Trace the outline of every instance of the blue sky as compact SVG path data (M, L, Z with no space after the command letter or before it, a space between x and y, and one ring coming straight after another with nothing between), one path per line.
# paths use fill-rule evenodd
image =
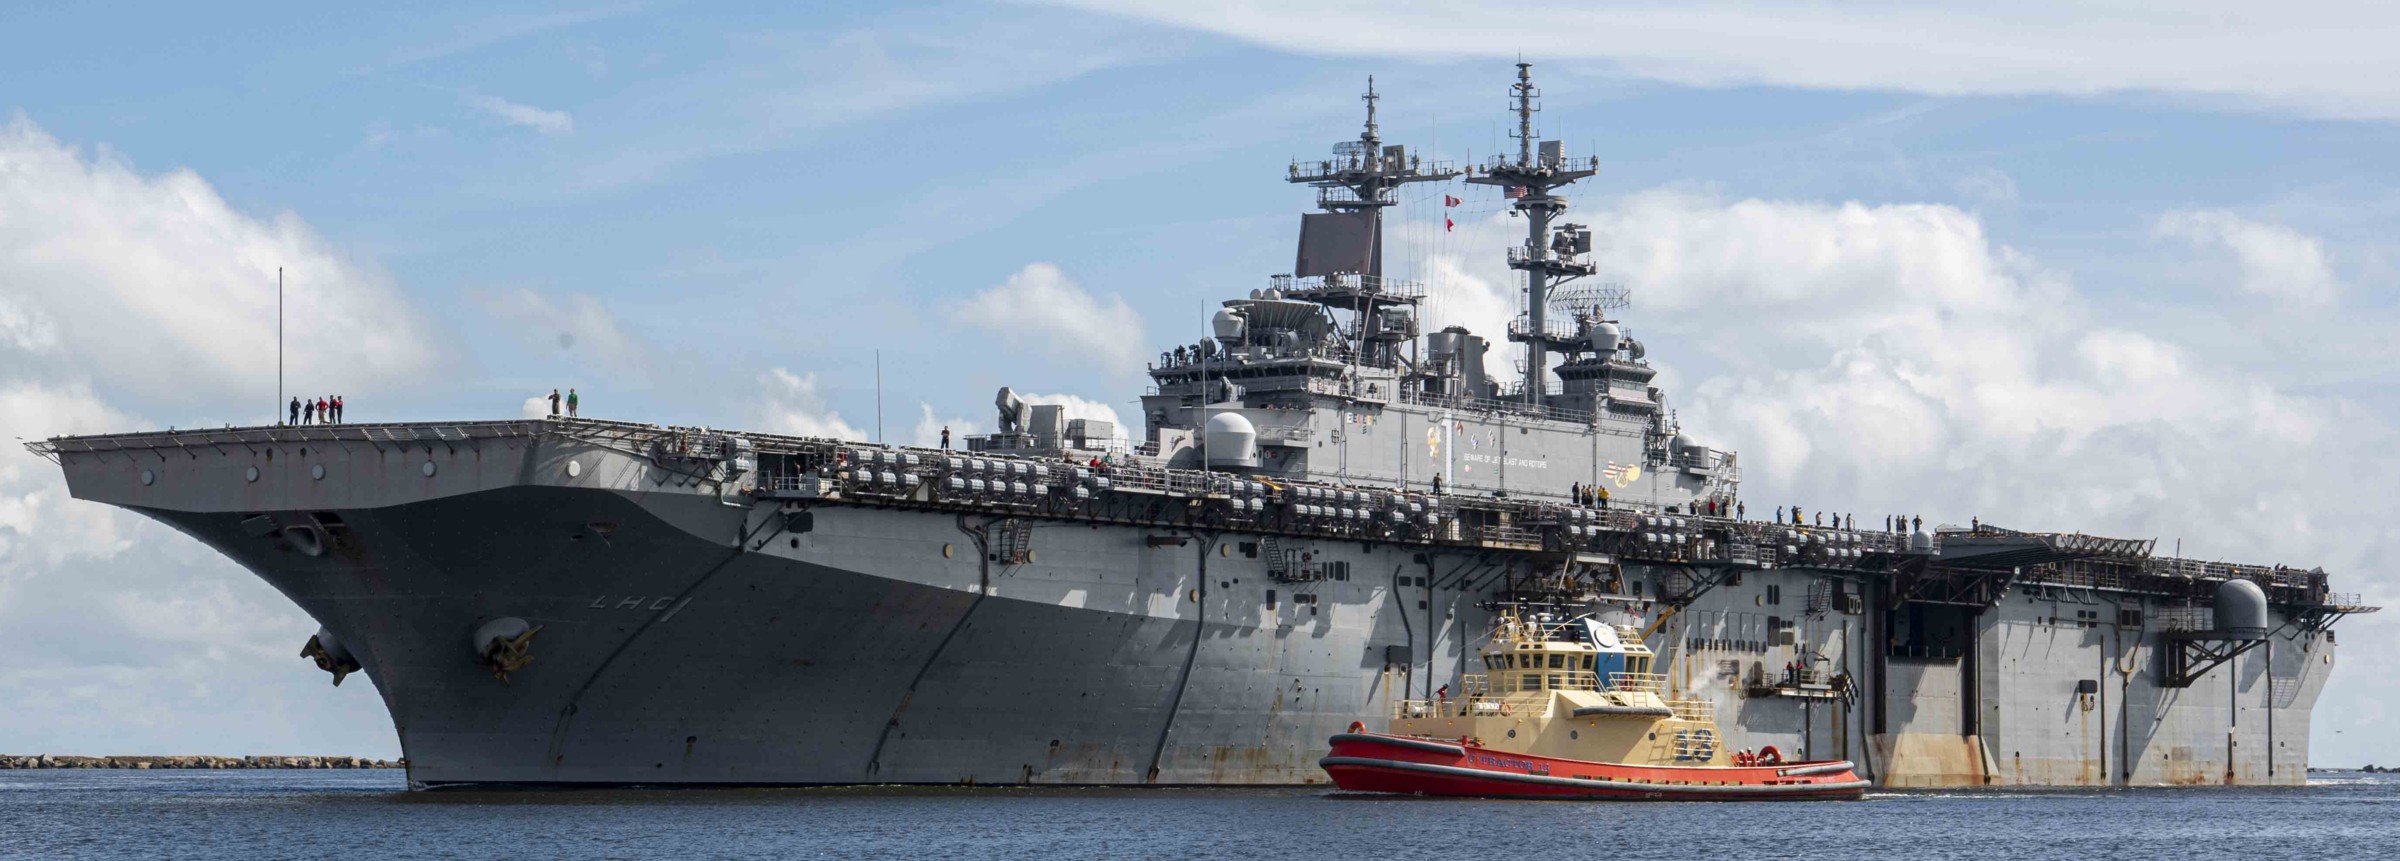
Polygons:
M1138 359L1197 333L1208 308L1289 267L1293 226L1310 196L1280 181L1284 164L1356 134L1365 77L1377 77L1385 137L1457 161L1495 151L1517 52L1536 62L1544 131L1604 163L1574 200L1600 231L1607 274L1636 288L1632 313L1691 428L1744 456L1751 496L2167 539L2225 558L2327 565L2347 588L2391 598L2400 584L2374 566L2400 548L2382 518L2395 462L2392 323L2400 108L2382 13L2201 5L2173 12L2102 3L1825 7L1395 4L1368 14L1340 3L856 5L732 10L694 4L632 3L499 13L474 4L383 9L57 6L0 10L0 323L0 392L10 436L259 420L272 408L272 267L291 267L293 388L346 393L358 420L511 416L553 386L578 386L593 414L665 422L872 434L879 349L887 436L982 423L997 385L1120 408L1139 393ZM310 626L273 592L155 526L64 500L38 460L0 455L0 598L1 694L47 691L0 718L0 747L87 752L395 752L372 695L331 690L290 656ZM1403 207L1393 265L1432 282L1436 315L1486 328L1511 312L1497 257L1510 225L1479 186L1445 235L1433 206ZM2320 762L2364 762L2395 726L2389 624L2355 624L2317 735ZM96 702L206 714L189 722L93 721ZM123 630L130 645L102 655L30 631Z

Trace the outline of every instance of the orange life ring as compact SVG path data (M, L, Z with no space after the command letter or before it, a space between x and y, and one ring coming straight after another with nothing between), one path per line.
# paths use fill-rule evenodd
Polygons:
M1499 713L1504 716L1513 715L1513 704L1504 700L1499 707Z
M1783 761L1779 749L1772 745L1768 745L1761 748L1757 756L1757 763L1761 765L1780 765Z
M1362 721L1353 721L1348 728L1348 732L1353 733L1357 733L1362 732L1365 728Z

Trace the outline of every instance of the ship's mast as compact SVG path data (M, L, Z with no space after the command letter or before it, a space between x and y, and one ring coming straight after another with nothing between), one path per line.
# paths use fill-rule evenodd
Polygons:
M1287 182L1316 186L1321 213L1306 215L1294 275L1282 285L1285 298L1311 301L1356 314L1352 345L1368 363L1388 366L1398 358L1395 337L1414 337L1414 321L1385 323L1389 308L1417 303L1422 297L1422 285L1384 278L1383 210L1397 204L1393 192L1407 184L1450 180L1462 175L1445 163L1424 161L1399 145L1386 145L1380 138L1377 117L1378 96L1371 76L1364 96L1367 116L1358 139L1336 143L1330 159L1293 162L1287 174Z
M1293 162L1286 181L1319 188L1319 207L1328 212L1362 213L1373 229L1364 275L1381 276L1381 210L1397 204L1391 193L1403 185L1420 182L1445 181L1461 175L1442 163L1427 164L1408 155L1405 146L1385 146L1381 140L1376 116L1378 96L1371 75L1362 98L1366 106L1365 125L1357 140L1338 143L1333 148L1334 159L1312 162Z
M1498 155L1478 172L1470 169L1469 183L1502 186L1529 227L1525 244L1508 252L1509 266L1526 273L1525 312L1509 326L1509 338L1526 344L1522 400L1530 404L1542 404L1550 350L1575 350L1575 333L1569 326L1551 327L1547 309L1551 288L1594 272L1592 264L1573 261L1572 255L1589 250L1587 232L1566 229L1558 239L1551 236L1551 222L1568 208L1568 200L1552 191L1596 174L1596 158L1567 159L1559 141L1540 141L1538 149L1532 121L1540 91L1531 83L1529 63L1520 62L1512 93L1519 124L1513 135L1520 143L1514 160Z

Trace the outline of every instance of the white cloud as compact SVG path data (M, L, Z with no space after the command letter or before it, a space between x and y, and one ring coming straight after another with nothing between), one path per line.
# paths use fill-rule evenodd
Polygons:
M5 296L0 296L0 348L11 349L27 352L47 352L56 348L58 340L55 323L36 309L18 307Z
M1997 169L1986 168L1959 178L1954 185L1961 196L1972 202L2000 205L2015 204L2019 199L2019 189L2013 177Z
M100 402L84 387L0 380L0 443L11 447L0 451L0 604L12 584L74 559L105 559L124 551L129 543L123 532L124 517L102 506L71 502L64 481L55 465L13 449L22 442L56 436L124 430L132 420Z
M594 296L577 292L554 297L528 289L520 288L479 294L476 299L522 341L535 349L587 356L623 372L638 373L649 365L650 345L624 330L618 317Z
M1067 5L1211 32L1296 53L1423 59L1529 57L1539 62L1594 61L1643 77L1698 86L1776 85L1813 88L1894 90L1940 94L2086 94L2131 91L2201 94L2326 117L2400 118L2400 92L2383 83L2400 76L2400 53L2388 49L2400 10L2322 0L2270 5L2221 0L2200 0L2167 6L2108 0L2032 0L2016 3L1787 3L1735 0L1677 4L1595 4L1568 0L1504 3L1493 0L1239 0L1202 4L1156 0L1057 0Z
M1861 514L1901 511L1961 522L1978 515L2010 525L2187 540L2187 550L2207 556L2328 566L2352 588L2399 590L2372 564L2385 540L2332 540L2337 534L2386 535L2374 521L2381 485L2400 478L2389 415L2303 389L2272 369L2236 366L2217 340L2188 341L2099 315L2067 276L1993 240L1973 212L1945 205L1728 200L1688 190L1660 188L1571 212L1597 232L1601 279L1629 282L1637 298L1625 324L1644 342L1686 427L1703 441L1740 451L1752 507L1837 505ZM1515 309L1515 281L1494 250L1514 241L1520 223L1496 217L1462 224L1441 253L1428 255L1434 278L1429 323L1462 322L1489 337ZM2322 246L2289 233L2208 217L2206 236L2261 234L2279 238L2252 259L2287 261L2282 270L2321 271ZM1502 343L1487 364L1502 375L1515 351ZM2313 294L2338 303L2340 291L2320 288Z
M912 431L913 445L925 447L936 447L940 445L942 431L946 428L952 432L951 448L956 449L965 449L965 437L980 432L979 424L963 417L953 417L946 420L939 418L932 404L920 402L920 417Z
M1609 238L1599 262L1637 286L1641 298L1627 323L1648 342L1672 404L1695 436L1741 452L1752 508L1794 503L1874 514L1890 511L1963 522L1973 515L2012 526L2187 540L2186 551L2203 557L2327 566L2354 589L2393 590L2373 561L2400 550L2375 523L2382 486L2400 478L2388 419L2341 400L2298 393L2280 378L2229 366L2215 343L2188 344L2123 326L2092 311L2067 277L1991 240L1973 214L1952 207L1725 200L1675 189L1636 194L1578 217Z
M759 428L772 433L863 441L872 439L870 433L848 423L830 407L820 390L816 373L794 374L778 366L759 376L762 390L754 416Z
M2333 302L2348 288L2334 271L2322 240L2281 225L2253 221L2224 210L2176 210L2161 215L2153 229L2158 237L2182 240L2199 249L2230 253L2240 275L2239 288L2249 293L2314 309Z
M234 399L265 405L275 369L276 265L292 270L287 316L294 386L314 390L406 389L417 385L434 359L415 315L381 274L343 258L293 214L261 219L235 211L201 178L185 170L147 177L104 152L87 159L20 117L0 128L0 334L0 440L13 448L0 454L0 655L0 735L22 749L85 753L306 751L394 756L397 740L371 685L331 692L323 677L289 658L315 625L287 599L204 544L131 512L71 498L59 468L12 446L53 436L125 431L162 424L111 404L138 401L149 411L222 413ZM265 409L233 419L266 421Z
M1029 405L1046 404L1062 406L1062 420L1090 419L1110 422L1115 427L1117 436L1121 438L1140 432L1140 428L1129 428L1113 407L1106 403L1069 394L1053 394L1019 393L1019 397Z
M1139 367L1142 348L1142 320L1119 296L1095 297L1050 263L1032 263L1009 277L1005 282L977 293L948 311L953 324L981 330L1016 349L1030 349L1064 363L1103 368Z
M418 320L385 275L345 258L294 214L258 218L232 209L203 178L184 170L146 177L104 151L87 159L20 116L0 127L0 282L9 292L0 313L0 346L26 351L10 359L22 371L84 376L157 405L218 410L231 395L267 403L277 363L277 267L287 269L285 320L288 377L295 389L353 391L416 380L436 359Z
M545 109L479 93L465 93L462 98L467 105L509 124L529 128L547 134L561 134L573 131L574 125L572 117L567 111Z

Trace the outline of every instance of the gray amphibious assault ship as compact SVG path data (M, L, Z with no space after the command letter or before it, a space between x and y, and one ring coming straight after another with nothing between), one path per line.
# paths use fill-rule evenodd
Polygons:
M1597 170L1532 130L1536 90L1518 67L1516 153L1459 169L1379 140L1370 88L1365 133L1286 176L1316 189L1321 211L1305 215L1295 268L1216 313L1212 338L1162 354L1133 446L1109 426L1001 392L999 431L957 452L713 429L568 419L188 430L50 439L30 445L62 466L75 497L122 506L173 525L258 573L322 624L303 651L334 678L364 671L385 699L415 784L1316 784L1327 737L1361 719L1377 730L1400 703L1462 694L1482 678L1469 657L1500 607L1588 614L1637 629L1670 667L1670 696L1713 702L1728 745L1850 760L1883 786L2297 784L2305 779L2311 709L2333 667L2333 621L2363 608L2316 570L2161 558L2148 541L2000 529L1836 528L1739 505L1740 459L1682 436L1640 345L1612 322L1624 292L1588 284L1590 231L1565 222L1561 188ZM1402 185L1459 179L1502 188L1529 231L1506 259L1525 279L1523 313L1503 335L1522 348L1521 374L1496 379L1484 333L1420 330L1421 286L1384 275L1382 213Z

